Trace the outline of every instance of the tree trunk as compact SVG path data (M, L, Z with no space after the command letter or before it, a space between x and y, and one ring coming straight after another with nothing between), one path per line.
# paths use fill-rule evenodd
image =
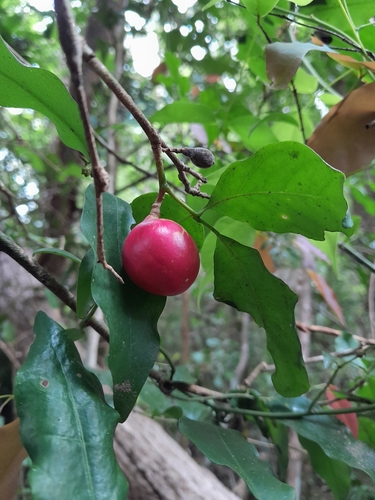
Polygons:
M197 464L191 456L155 421L139 413L133 412L125 423L118 426L116 433L114 446L118 461L129 483L129 493L128 500L239 500L239 498L222 484L213 473Z

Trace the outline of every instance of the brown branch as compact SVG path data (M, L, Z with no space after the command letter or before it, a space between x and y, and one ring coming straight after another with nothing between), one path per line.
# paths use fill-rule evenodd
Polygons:
M334 337L340 336L343 332L339 330L328 327L316 325L307 325L301 322L296 321L297 328L305 332L317 332L326 334L332 336L336 336ZM359 336L352 334L352 338L364 345L375 345L375 339L370 339Z
M76 300L73 294L66 288L62 285L51 275L34 259L26 254L22 248L18 246L15 242L1 231L0 232L0 250L7 254L54 294L74 312L76 312ZM106 326L94 319L92 319L87 323L100 334L104 340L109 341L109 333Z
M121 277L106 260L104 246L104 236L103 213L102 193L108 190L109 182L109 178L108 174L101 165L97 150L94 136L90 122L86 95L84 87L82 69L82 41L78 39L78 35L74 25L74 21L72 11L68 0L55 0L55 7L60 43L63 50L66 56L66 61L70 71L73 85L75 90L77 103L79 108L82 121L92 169L92 175L94 180L96 200L97 221L97 257L102 266L109 271L123 284L123 280Z
M83 41L83 59L103 81L132 115L144 131L150 142L153 148L168 148L156 130L134 102L130 95L126 91L95 55L91 48ZM203 183L208 182L202 175L194 171L193 175L192 170L188 167L173 153L168 151L166 153L178 170L178 177L183 184L187 193L205 198L210 197L205 193L201 193L199 189L191 186L185 172L187 171L194 176Z

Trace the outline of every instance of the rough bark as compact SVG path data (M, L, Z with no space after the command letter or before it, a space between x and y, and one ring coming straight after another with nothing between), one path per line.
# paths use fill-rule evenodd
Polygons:
M139 413L133 412L125 423L118 426L116 433L114 447L120 465L129 482L130 487L128 500L238 500L239 498L222 484L213 473L197 464L191 456L155 421Z

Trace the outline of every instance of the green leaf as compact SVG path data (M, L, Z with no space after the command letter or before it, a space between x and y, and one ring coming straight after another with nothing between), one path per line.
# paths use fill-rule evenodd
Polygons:
M261 16L261 17L265 16L276 6L279 1L280 0L243 0L243 2L242 2L245 6L250 12L252 14L256 16Z
M173 220L179 224L191 235L199 250L202 246L204 241L205 233L203 225L194 220L191 214L188 213L181 205L168 195L166 195L161 206L161 217L164 218ZM131 204L133 216L137 224L141 222L149 215L152 204L156 201L157 193L147 193L136 198Z
M96 255L93 249L91 247L82 260L79 270L77 284L77 316L80 318L84 318L95 304L95 302L92 296L91 289L92 276L96 261Z
M252 248L246 247L231 239L220 235L217 242L214 260L215 285L214 296L216 300L226 303L241 311L249 313L257 324L266 330L267 338L267 347L274 361L276 369L272 377L275 388L279 393L289 397L302 394L307 391L309 387L307 375L303 362L300 344L295 326L294 309L297 301L297 297L284 282L272 275L265 267L258 251Z
M310 42L305 43L299 42L275 42L266 46L266 70L268 79L271 81L272 88L276 90L285 89L295 75L304 57L310 50L314 50L324 52L337 53L328 46L324 45L322 46L316 45Z
M271 468L268 464L260 460L256 448L251 444L237 431L230 429L225 429L213 424L190 420L183 416L179 421L179 431L195 444L205 455L210 460L215 463L228 466L238 474L246 483L253 495L259 500L295 500L295 495L294 489L275 478Z
M343 220L346 216L347 204L343 195L344 175L326 164L318 155L305 145L289 141L264 147L248 159L231 163L221 176L206 207L219 213L250 224L253 228L263 231L273 231L279 233L289 232L302 234L313 239L324 240L324 231L340 231L350 235L352 230L343 228Z
M173 123L197 123L208 124L215 123L215 115L208 106L184 101L175 101L174 103L168 104L163 108L152 115L150 119L150 123L158 123L162 125Z
M81 260L77 257L71 253L62 249L54 248L40 248L33 252L33 256L39 254L50 254L57 255L61 257L67 258L71 260L76 263L80 264Z
M358 420L359 426L359 430L358 439L364 442L374 449L375 449L375 421L369 418L365 417L360 417Z
M320 2L315 1L307 7L301 8L300 13L307 15L311 15L328 23L346 30L350 29L350 27L337 0L325 0L324 2L318 1ZM351 17L355 25L359 26L360 25L367 24L374 15L374 8L373 3L366 0L345 0L345 4L346 4Z
M135 285L127 276L122 268L121 254L123 243L133 222L130 206L124 201L108 193L103 193L104 232L105 252L108 263L124 278L124 286L108 271L99 264L95 266L92 281L91 289L94 300L102 310L106 318L110 332L110 343L108 363L112 374L114 386L114 404L120 415L123 422L129 415L156 359L159 348L159 337L156 326L158 318L163 310L166 301L165 297L149 294ZM91 184L86 191L81 223L82 231L94 250L96 249L96 213L94 188Z
M47 116L55 125L60 138L70 148L75 149L88 156L83 128L77 104L64 85L53 73L39 68L24 66L8 49L0 36L0 106L23 108L31 108Z
M75 345L65 334L64 329L41 311L36 316L34 328L35 340L23 365L18 371L15 381L15 396L18 414L21 421L20 431L23 443L33 463L29 478L34 500L69 500L76 498L83 500L115 500L126 497L127 483L116 461L113 449L113 437L119 414L105 403L102 387L96 376L84 368Z
M341 461L330 458L326 455L318 444L301 436L299 438L302 446L308 451L312 466L316 473L320 475L327 483L333 493L336 500L346 500L349 493L351 481L351 469L348 465Z
M375 481L375 451L360 441L356 440L346 426L335 417L327 415L322 415L314 416L312 415L297 419L280 419L280 423L292 428L300 435L318 444L327 456L333 459L344 462L350 466L361 470L365 472ZM286 399L279 397L273 398L269 401L271 411L292 411L294 412L307 411L310 404L310 400L303 396L298 398L290 399ZM319 406L315 404L314 409L319 410Z

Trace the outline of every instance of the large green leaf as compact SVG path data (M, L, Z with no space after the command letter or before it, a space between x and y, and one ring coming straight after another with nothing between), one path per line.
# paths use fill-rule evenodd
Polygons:
M161 206L161 217L164 218L173 220L179 224L191 235L199 249L202 247L205 235L204 226L193 219L193 218L181 205L168 195L166 195ZM155 201L158 193L147 193L136 198L131 204L133 216L137 224L144 220L147 215L148 217L152 205Z
M177 101L170 104L168 104L163 108L152 115L150 119L151 123L155 123L156 122L162 125L172 123L197 123L208 124L215 123L215 116L209 107L199 104L186 101Z
M279 1L280 0L243 0L243 3L245 6L250 12L252 14L256 16L260 16L262 17L266 15L276 6Z
M347 204L343 194L344 174L328 166L319 156L306 146L295 142L290 141L264 147L248 159L232 163L221 176L205 209L212 209L219 213L250 224L255 229L280 233L292 232L302 234L313 239L324 240L324 231L340 231L351 235L351 231L342 226L347 210Z
M181 433L189 439L213 462L222 465L226 465L236 472L246 483L253 494L259 500L295 500L295 493L294 489L275 478L271 468L268 464L260 460L256 448L251 444L237 431L230 429L225 429L213 424L191 420L183 416L179 421L179 429Z
M318 444L327 456L335 460L341 461L352 467L359 469L365 472L375 481L375 450L370 448L364 443L355 439L347 427L334 416L325 415L313 416L314 415L296 419L280 419L281 423L292 428L300 435ZM285 411L302 412L307 410L310 404L310 400L303 396L291 399L285 399L280 397L270 399L269 404L271 411ZM319 405L315 405L313 409L320 409Z
M325 0L323 1L315 0L307 6L307 7L301 8L300 12L304 14L311 15L326 22L339 27L348 31L350 27L337 0ZM347 5L351 18L356 26L367 24L374 15L374 6L373 2L366 0L345 0L345 4Z
M42 312L38 312L34 327L35 338L25 362L16 375L15 384L15 396L17 409L21 422L20 430L23 443L33 463L29 478L34 500L69 500L76 498L82 500L117 500L126 496L127 484L116 461L113 449L113 440L114 432L119 416L115 410L106 404L101 385L96 376L84 368L74 343L67 337L63 328Z
M51 72L38 68L26 66L16 59L6 46L2 38L0 36L0 106L23 108L31 108L47 116L55 125L61 140L70 148L75 149L88 156L83 128L78 107L76 103L62 82Z
M348 496L351 481L350 477L351 473L351 468L344 462L330 458L326 455L320 446L315 442L300 436L299 439L303 447L308 451L311 463L316 473L320 475L328 484L334 495L336 500L346 500Z
M153 365L156 359L159 347L159 337L156 326L159 317L165 305L166 298L150 294L139 288L130 280L122 269L121 254L123 243L133 222L130 206L124 201L108 193L103 193L103 199L105 251L107 260L124 279L124 286L108 271L99 264L96 265L93 274L91 291L94 299L105 315L110 331L110 345L108 363L112 374L114 386L114 404L121 416L121 420L125 420L131 411ZM94 250L96 250L96 213L94 188L92 184L86 190L84 206L81 223L82 231Z
M297 301L297 297L284 282L272 275L265 267L258 251L252 248L247 247L229 238L219 235L217 242L214 260L215 287L214 294L215 299L228 304L241 311L249 313L257 324L266 330L267 338L267 347L274 361L276 369L272 377L275 388L280 394L289 397L299 395L307 391L309 387L307 375L303 362L300 344L295 326L294 309Z

